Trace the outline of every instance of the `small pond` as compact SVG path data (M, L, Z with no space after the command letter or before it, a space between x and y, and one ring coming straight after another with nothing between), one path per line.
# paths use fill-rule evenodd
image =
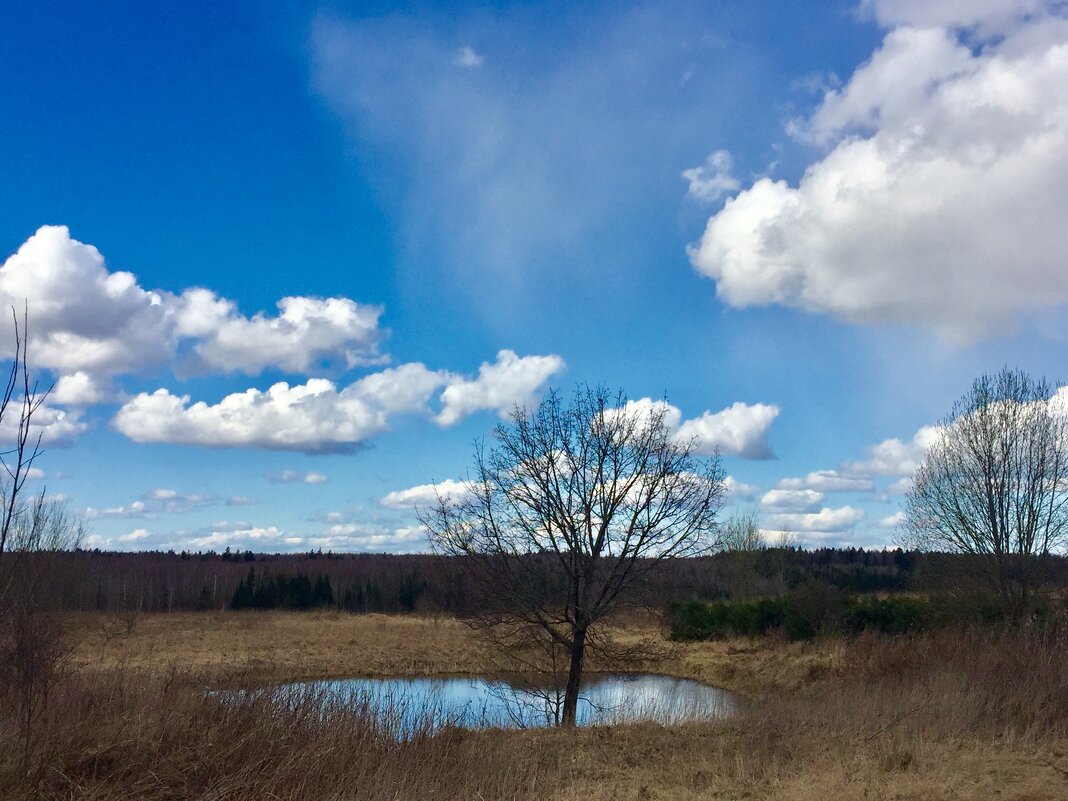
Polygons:
M314 697L329 706L356 706L370 713L402 736L428 726L434 728L447 724L471 728L519 728L552 726L562 705L562 692L518 686L503 680L472 677L427 678L362 678L292 683L275 689L283 697ZM603 725L651 720L665 725L729 717L738 706L738 698L727 691L695 681L652 674L592 675L583 684L577 711L578 725Z

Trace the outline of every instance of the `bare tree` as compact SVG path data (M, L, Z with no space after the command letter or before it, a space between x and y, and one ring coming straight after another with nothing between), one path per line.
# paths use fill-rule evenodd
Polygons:
M723 523L721 537L723 550L730 552L736 552L749 553L763 550L769 547L767 538L759 524L759 515L755 509L747 508L734 513Z
M665 420L666 404L627 408L625 395L588 387L577 389L568 405L555 390L532 412L517 407L508 423L496 427L492 449L479 442L467 492L458 497L439 497L436 507L420 515L439 551L463 557L458 561L475 591L495 601L495 609L474 619L513 664L549 673L552 680L566 677L559 722L575 725L581 679L587 655L611 661L629 655L609 638L602 623L611 611L640 601L645 580L663 561L703 553L718 543L717 515L726 493L719 457L698 458L696 441L678 441Z
M7 703L16 719L24 745L24 760L28 758L34 721L47 702L48 693L58 677L59 666L66 647L60 603L46 577L54 568L54 554L77 545L83 529L61 502L49 499L44 490L27 498L26 483L31 477L34 463L41 454L42 433L34 418L52 388L40 389L28 366L26 314L21 325L13 309L14 354L0 403L0 575L0 700Z
M759 524L759 514L753 507L734 511L722 524L721 542L724 553L720 558L725 566L725 579L731 598L744 598L759 595L761 582L757 567L764 552L769 547L766 536Z
M51 391L51 386L42 390L32 378L27 362L28 342L27 313L25 309L21 330L17 314L12 307L14 353L3 393L0 397L0 447L0 463L4 471L0 478L0 556L8 549L13 527L17 526L27 510L23 489L30 477L33 464L41 453L42 430L34 434L33 419Z
M940 431L915 476L913 487L907 497L903 538L906 545L923 550L946 551L972 555L983 576L1011 616L1031 611L1041 579L1041 558L1064 547L1068 540L1068 409L1052 384L1044 379L1035 380L1022 371L1005 369L995 375L984 375L974 381L970 391L959 400L941 424Z

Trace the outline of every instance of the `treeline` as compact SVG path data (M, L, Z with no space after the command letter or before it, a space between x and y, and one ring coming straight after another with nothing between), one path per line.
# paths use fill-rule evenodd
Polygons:
M462 615L485 609L494 602L466 584L456 558L429 554L410 555L307 553L300 554L206 553L73 551L50 557L45 589L66 608L79 610L136 611L219 610L237 608L334 608L358 612L443 612ZM742 600L780 597L814 581L845 594L927 592L943 588L948 576L966 575L969 557L910 552L823 548L814 550L772 549L666 561L649 572L645 594L646 601L659 607L680 600ZM1068 588L1068 561L1052 556L1044 560L1047 583Z

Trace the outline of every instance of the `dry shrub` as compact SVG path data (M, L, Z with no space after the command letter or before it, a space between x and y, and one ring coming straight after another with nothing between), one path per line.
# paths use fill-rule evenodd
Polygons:
M445 799L461 798L526 799L553 763L550 756L496 742L491 735L451 729L434 734L418 731L408 740L397 740L362 707L326 709L312 696L282 704L264 692L236 702L207 694L181 673L150 676L115 669L99 674L82 673L68 678L54 688L53 700L40 721L36 752L29 774L7 761L0 763L0 797L46 799L207 799L233 801L269 799Z
M864 635L847 645L840 675L816 683L797 695L756 704L747 712L747 725L742 729L743 749L756 762L784 764L815 759L843 760L848 755L874 749L892 760L910 761L913 750L933 743L991 741L1035 742L1043 738L1068 737L1068 642L1063 631L970 629L903 637Z
M410 740L398 740L360 704L326 711L313 695L287 704L255 692L239 704L206 694L201 683L183 671L85 670L61 678L38 722L31 770L24 774L15 756L0 748L0 799L172 800L249 801L264 799L388 799L575 800L750 798L804 800L831 797L866 798L872 782L885 789L884 797L915 798L989 797L985 789L1020 781L1023 763L1034 780L1016 796L1040 799L1065 797L1062 745L1068 742L1068 644L1062 634L1033 630L969 630L896 638L866 636L835 646L842 650L839 666L784 697L749 703L736 720L665 728L649 724L566 731L469 732L450 728L434 735L418 730ZM8 742L15 722L0 718L0 743Z

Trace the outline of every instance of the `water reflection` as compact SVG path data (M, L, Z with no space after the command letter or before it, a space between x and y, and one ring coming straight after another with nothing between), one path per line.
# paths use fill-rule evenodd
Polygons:
M447 724L473 728L518 728L551 726L558 720L562 701L562 692L511 685L506 681L464 677L433 678L351 679L293 683L277 689L282 693L305 698L312 694L331 706L357 705L400 732ZM603 725L651 720L665 725L728 717L736 709L736 698L726 691L690 680L650 674L618 676L593 676L583 686L577 710L578 725Z

